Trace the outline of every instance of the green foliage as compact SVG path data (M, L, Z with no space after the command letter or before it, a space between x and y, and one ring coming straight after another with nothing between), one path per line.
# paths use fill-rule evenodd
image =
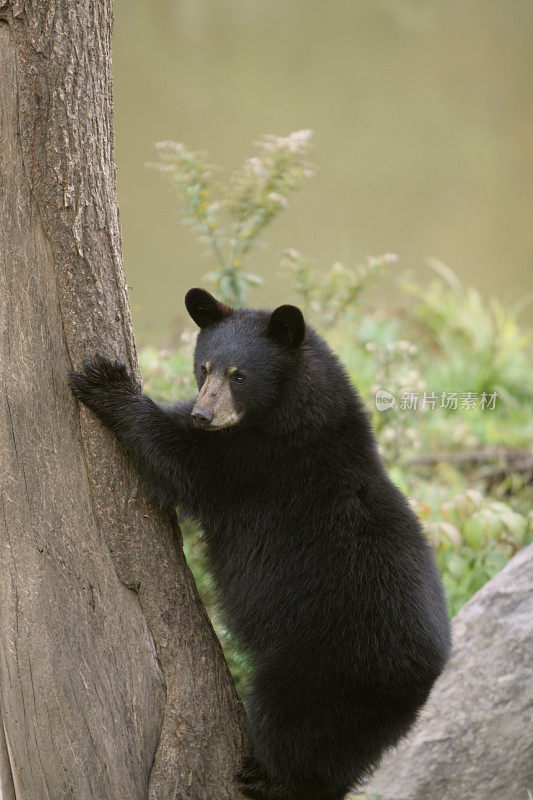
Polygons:
M456 495L452 499L441 504L438 509L432 509L424 503L413 503L414 507L422 520L426 522L426 529L437 556L437 562L442 573L450 611L452 617L469 598L500 570L519 549L531 540L533 532L533 511L527 516L512 509L508 504L485 497L479 490L469 489Z
M216 633L222 644L227 662L239 693L244 694L249 667L247 660L229 633L218 611L216 601L216 592L210 575L207 569L204 558L201 532L193 522L185 518L180 523L183 536L183 548L187 562L193 572L196 584L201 598L209 613L210 618Z
M200 241L207 244L218 266L204 277L214 284L218 297L227 302L242 306L248 287L260 285L261 279L256 275L243 271L243 262L269 225L288 204L289 197L313 175L313 167L307 160L311 144L312 131L300 130L283 137L266 134L256 145L257 153L236 170L225 187L214 179L214 167L208 165L204 152L188 150L182 143L171 141L159 142L156 147L159 160L148 165L164 174L170 185L180 196L184 212L188 215L183 222L192 226Z
M418 301L414 307L410 301L413 287L404 283L393 303L379 297L373 308L358 313L350 324L340 323L326 331L331 344L338 351L370 407L375 408L375 394L378 389L384 389L396 396L395 406L383 412L374 412L374 423L379 435L384 457L390 464L417 451L459 450L499 444L509 447L523 448L533 438L533 387L528 379L531 359L531 334L521 328L515 315L510 310L493 311L500 306L494 299L484 302L476 290L466 287L460 293L460 297L477 297L480 304L477 313L484 333L477 342L474 331L464 333L465 323L458 323L457 318L468 320L468 312L458 311L448 296L447 283L439 278L426 290L416 287ZM417 407L402 406L402 398L409 393L418 393ZM457 407L447 407L443 395L457 392ZM469 407L461 395L475 395L475 406ZM483 394L486 401L494 394L495 408L486 403L482 408ZM435 298L442 296L447 297L447 303L437 303ZM504 338L499 340L499 330ZM447 275L454 275L448 268Z
M371 388L372 394L376 395L378 391L384 389L396 397L396 403L384 413L379 414L375 420L375 428L379 437L381 453L389 467L398 464L405 459L407 454L411 455L421 448L420 428L422 416L421 409L413 409L409 417L409 425L405 424L406 415L398 399L407 394L424 392L426 386L418 367L418 347L407 340L393 340L384 345L371 341L365 343L365 349L374 359L376 366L374 377L375 381Z
M343 318L350 317L358 306L364 288L374 282L382 273L385 266L397 261L397 255L389 253L376 257L367 256L366 261L349 268L340 262L336 262L327 270L314 268L309 260L298 251L291 248L282 254L280 265L282 273L290 280L297 295L297 299L308 320L323 330L339 323Z
M151 391L153 397L158 401L166 401L171 399L191 397L197 390L192 369L193 352L196 333L186 331L181 338L181 348L174 350L161 350L151 347L144 347L139 354L139 360L145 386Z
M440 261L431 258L429 265L438 277L427 287L405 280L404 289L419 301L410 314L411 327L418 340L422 341L427 355L440 354L442 358L441 381L449 386L458 386L457 379L469 372L469 387L472 391L490 393L495 391L509 403L518 403L533 396L533 387L524 380L529 364L531 333L522 330L512 309L506 309L498 299L492 298L486 303L476 288L464 286L452 270Z

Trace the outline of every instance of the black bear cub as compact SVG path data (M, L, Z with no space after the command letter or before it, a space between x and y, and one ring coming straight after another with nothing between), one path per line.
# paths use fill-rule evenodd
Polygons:
M122 441L160 505L180 508L203 525L209 559L229 626L250 655L254 670L247 706L252 751L238 776L243 794L263 800L339 800L367 776L385 751L409 730L446 661L450 643L448 620L439 575L415 514L385 472L365 410L339 362L322 339L305 322L300 309L286 304L273 311L228 308L202 289L190 289L185 306L200 328L193 365L199 389L198 398L172 406L158 405L145 396L120 363L98 356L70 376L71 391Z

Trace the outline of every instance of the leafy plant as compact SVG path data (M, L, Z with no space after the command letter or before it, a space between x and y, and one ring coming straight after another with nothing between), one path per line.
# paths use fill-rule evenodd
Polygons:
M222 644L227 662L240 695L244 694L249 668L247 659L238 646L227 629L217 607L216 594L211 577L205 563L201 532L194 523L187 519L181 519L180 524L183 537L183 547L187 562L193 572L197 588L201 598L207 609L215 631Z
M527 387L524 377L527 373L531 332L522 330L518 323L517 312L506 308L496 297L485 302L476 287L463 285L456 274L446 265L436 259L429 259L429 265L437 277L428 287L408 281L404 281L404 290L419 301L408 313L411 325L417 340L424 340L424 350L431 357L442 355L442 380L449 386L458 386L457 377L469 373L469 386L474 392L497 393L507 402L515 404L533 396L533 391Z
M527 516L513 510L507 504L485 497L479 490L469 489L456 495L452 499L441 504L437 510L433 510L424 503L413 502L415 510L426 523L427 532L435 550L439 567L442 573L451 616L455 614L468 599L502 568L512 556L531 539L533 532L533 511Z
M181 199L184 212L189 215L183 222L192 225L200 241L207 244L218 266L206 275L206 279L213 283L220 298L230 303L242 306L248 288L258 285L263 281L256 275L243 271L243 263L268 226L288 204L290 196L302 186L314 173L313 167L307 159L311 147L312 131L300 130L283 137L265 134L256 144L256 154L245 161L241 168L235 171L225 187L214 179L215 168L208 164L204 152L188 150L183 143L163 140L155 145L159 160L148 165L163 173Z
M170 399L183 398L192 396L197 390L192 368L193 347L196 339L196 332L184 331L181 337L181 347L171 350L159 350L153 347L144 347L139 354L139 359L144 381L148 391L152 392L156 400L163 401Z
M425 390L426 385L419 371L417 362L418 350L417 346L405 340L394 340L383 346L373 342L367 342L365 346L366 351L373 355L376 364L375 381L370 391L377 397L378 393L384 390L394 397L394 404L384 412L376 416L376 429L380 444L381 454L390 466L399 464L404 458L420 448L421 444L419 431L423 407L422 402L418 403L419 396ZM409 398L409 402L412 406L409 418L409 426L405 424L404 398Z
M281 271L291 282L297 295L298 301L309 320L323 330L333 326L352 313L357 304L364 289L370 284L376 282L386 266L399 260L395 254L389 253L379 256L368 256L364 262L348 268L342 262L336 262L327 270L317 270L308 259L295 249L290 249L282 253L280 264Z

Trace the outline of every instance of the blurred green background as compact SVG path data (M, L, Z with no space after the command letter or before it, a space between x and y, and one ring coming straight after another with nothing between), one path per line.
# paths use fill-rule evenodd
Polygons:
M278 251L292 246L327 264L338 258L348 265L367 255L391 251L400 255L400 266L420 270L427 256L435 256L450 265L465 283L476 285L484 295L495 294L512 301L532 290L533 234L533 2L526 0L337 0L328 4L318 0L117 0L114 46L115 101L118 184L126 273L139 343L161 341L184 325L183 293L215 265L179 220L176 202L159 176L143 166L153 157L152 142L170 137L204 150L229 173L252 153L252 142L265 133L286 134L301 127L314 129L318 174L269 231L268 247L255 252L247 268L267 278L264 287L250 292L250 304L283 303L288 289L275 277Z

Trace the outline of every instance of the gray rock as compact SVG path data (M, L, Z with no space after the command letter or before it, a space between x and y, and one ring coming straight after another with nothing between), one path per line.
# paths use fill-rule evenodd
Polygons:
M453 649L449 664L435 685L429 700L410 736L385 758L366 790L370 798L376 796L383 800L526 800L530 791L533 795L533 679L533 544L521 551L460 610L453 622Z

